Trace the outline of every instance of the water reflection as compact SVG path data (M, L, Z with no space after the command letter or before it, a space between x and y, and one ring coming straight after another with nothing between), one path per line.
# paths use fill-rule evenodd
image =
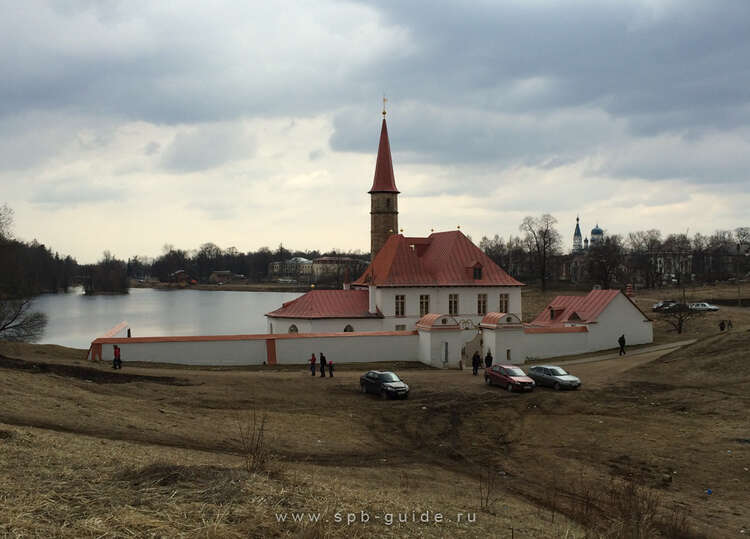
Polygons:
M298 297L300 293L178 290L131 289L129 294L112 296L84 296L81 289L74 289L66 294L44 294L34 300L33 309L47 314L49 321L40 343L87 348L93 338L102 334L123 320L128 322L134 336L231 334L266 333L266 320L264 314L277 308L284 302Z

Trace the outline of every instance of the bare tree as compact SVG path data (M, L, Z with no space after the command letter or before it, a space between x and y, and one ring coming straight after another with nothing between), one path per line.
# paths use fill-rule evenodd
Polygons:
M587 255L588 270L590 277L601 285L605 289L611 288L613 281L620 277L622 272L621 269L624 259L624 250L621 239L619 235L606 236L603 241L589 248Z
M0 240L11 239L12 235L11 230L13 222L13 211L7 204L3 204L0 208Z
M537 268L541 281L542 290L546 290L547 275L550 258L559 250L561 239L559 234L553 226L558 222L551 214L544 214L540 218L536 218L529 216L525 217L518 229L525 234L525 241L535 256L537 263Z
M687 302L685 290L683 287L682 302L668 307L667 310L660 313L660 318L670 325L676 330L678 334L682 334L688 321L694 318L701 317L705 314L701 311L692 310Z
M30 311L31 303L31 299L25 298L20 299L0 299L0 339L11 341L28 341L33 342L39 339L42 335L47 323L47 316L43 313Z

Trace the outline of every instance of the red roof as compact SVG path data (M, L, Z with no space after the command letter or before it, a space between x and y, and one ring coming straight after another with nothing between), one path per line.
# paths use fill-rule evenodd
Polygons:
M381 133L375 171L373 184L369 193L382 192L386 192L399 193L396 187L388 135L386 121L384 117L382 124Z
M305 318L309 319L332 318L382 318L382 313L373 314L369 312L369 290L313 290L292 301L284 303L281 308L266 314L265 316L281 318Z
M620 292L619 290L593 290L584 296L558 296L531 322L531 326L544 326L561 325L568 322L579 323L588 323L595 322L597 318ZM641 310L630 299L623 295L633 304L636 309ZM554 318L551 317L554 311Z
M416 325L419 329L459 329L459 323L451 316L438 313L429 313L420 318Z
M498 266L463 234L459 230L432 234L426 238L412 238L397 234L391 235L363 274L353 285L366 286L371 283L378 286L524 286ZM474 267L482 268L480 278L474 279Z

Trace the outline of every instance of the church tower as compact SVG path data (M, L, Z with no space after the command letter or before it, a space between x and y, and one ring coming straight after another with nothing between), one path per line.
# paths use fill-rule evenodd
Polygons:
M573 239L573 253L576 254L583 252L582 240L582 236L579 224L579 218L577 215Z
M398 232L398 196L399 192L396 187L386 122L385 118L386 112L384 107L382 125L373 184L369 192L371 196L371 260L373 260L378 252L386 242L389 236Z

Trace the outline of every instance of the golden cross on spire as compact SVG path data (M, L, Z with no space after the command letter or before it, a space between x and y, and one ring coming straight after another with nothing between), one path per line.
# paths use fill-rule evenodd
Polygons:
M385 118L386 115L386 105L387 99L384 93L383 98L383 109L382 113Z

